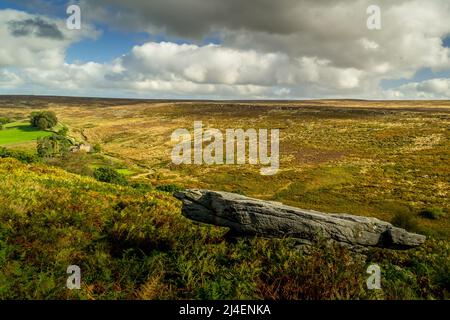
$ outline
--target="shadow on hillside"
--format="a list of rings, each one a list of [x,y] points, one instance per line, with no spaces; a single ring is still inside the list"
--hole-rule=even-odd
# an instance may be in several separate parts
[[[11,126],[6,128],[6,130],[14,130],[14,129],[19,131],[28,132],[35,132],[44,131],[40,129],[32,126],[30,125],[19,124],[17,125]]]

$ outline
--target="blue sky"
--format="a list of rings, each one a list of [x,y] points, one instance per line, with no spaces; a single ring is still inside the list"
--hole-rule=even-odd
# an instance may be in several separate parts
[[[141,45],[150,40],[150,36],[145,33],[132,33],[117,31],[112,31],[107,28],[101,28],[102,34],[96,39],[86,39],[79,42],[75,43],[68,47],[67,52],[67,61],[70,63],[77,61],[85,62],[92,61],[100,63],[107,63],[118,57],[128,53],[135,45]]]
[[[450,98],[450,11],[444,0],[431,0],[419,8],[414,0],[400,0],[411,22],[403,28],[396,23],[402,19],[392,2],[381,0],[383,12],[392,20],[383,20],[383,28],[375,32],[366,29],[365,0],[338,0],[328,13],[313,0],[299,0],[297,4],[284,0],[275,4],[268,0],[261,0],[262,8],[254,8],[251,4],[217,0],[195,0],[180,3],[175,7],[163,0],[144,1],[134,0],[127,2],[99,0],[84,1],[36,0],[3,0],[0,4],[0,16],[6,45],[0,55],[0,93],[11,93],[140,97],[235,99],[275,98],[279,99],[342,98],[393,99]],[[83,29],[76,33],[65,29],[66,9],[69,4],[77,4],[81,7]],[[42,32],[52,30],[65,36],[60,39],[51,39]],[[318,13],[320,19],[311,20],[305,8]],[[327,25],[327,21],[340,24],[338,29]],[[348,14],[353,14],[354,22],[347,19]]]
[[[420,82],[437,78],[450,78],[450,70],[440,71],[434,71],[429,68],[424,68],[416,72],[413,77],[409,78],[404,78],[385,80],[381,80],[381,86],[386,89],[393,88],[409,83],[414,82]]]
[[[437,78],[450,78],[450,70],[434,71],[430,68],[424,68],[417,71],[412,78],[402,78],[396,79],[382,80],[380,84],[384,89],[388,89],[393,88],[413,82],[420,82]],[[449,48],[450,48],[450,36],[443,39],[443,46]]]

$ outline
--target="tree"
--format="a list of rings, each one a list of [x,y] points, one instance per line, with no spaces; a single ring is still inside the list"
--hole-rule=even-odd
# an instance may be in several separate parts
[[[37,142],[37,153],[40,157],[45,158],[60,156],[67,154],[71,145],[71,143],[66,137],[54,134],[54,135],[47,137],[39,138]]]
[[[99,181],[104,182],[124,185],[128,184],[124,176],[115,170],[111,168],[107,167],[101,167],[94,170],[94,178]]]
[[[58,120],[56,114],[52,111],[40,111],[38,112],[32,112],[30,118],[30,122],[32,126],[38,128],[42,130],[45,130],[53,128],[58,122]]]
[[[42,118],[38,118],[37,123],[37,127],[42,130],[45,130],[50,128],[49,124],[47,120],[45,118],[41,117]]]

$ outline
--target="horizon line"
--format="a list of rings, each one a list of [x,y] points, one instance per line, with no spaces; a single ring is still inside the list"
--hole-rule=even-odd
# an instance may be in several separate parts
[[[271,98],[263,99],[222,99],[180,98],[159,98],[117,97],[91,96],[50,95],[44,94],[43,95],[37,94],[0,94],[0,97],[8,97],[12,98],[16,97],[43,98],[67,98],[90,99],[115,100],[153,101],[158,102],[162,101],[173,102],[171,101],[180,102],[296,102],[319,101],[351,101],[374,102],[398,102],[421,101],[425,101],[450,102],[450,99],[394,99],[396,100],[388,99],[368,99],[346,98],[312,98],[290,99],[269,99]]]

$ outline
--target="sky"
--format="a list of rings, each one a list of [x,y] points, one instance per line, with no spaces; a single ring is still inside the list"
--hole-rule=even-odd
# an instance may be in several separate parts
[[[340,98],[363,99],[450,99],[450,0],[277,0],[150,0],[82,0],[78,1],[44,0],[0,0],[0,94],[16,94],[173,99],[331,99]],[[81,29],[72,30],[67,27],[67,7],[77,4],[81,13]],[[372,5],[378,6],[380,28],[370,29],[367,22],[374,18],[373,12],[367,9]]]

